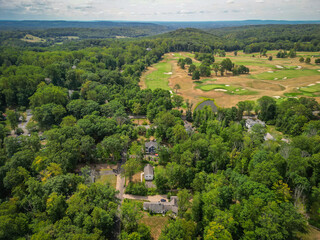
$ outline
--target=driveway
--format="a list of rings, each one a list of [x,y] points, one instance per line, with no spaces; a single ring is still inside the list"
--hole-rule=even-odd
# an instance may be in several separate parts
[[[18,128],[20,128],[24,131],[23,135],[28,135],[28,131],[26,127],[29,122],[31,119],[33,115],[31,113],[31,109],[27,109],[29,110],[26,110],[27,117],[26,115],[26,120],[25,122],[21,122],[18,124]]]
[[[153,202],[158,202],[162,199],[165,199],[168,203],[167,195],[162,195],[146,196],[140,196],[128,194],[123,194],[123,198],[127,199],[140,200],[148,201]]]

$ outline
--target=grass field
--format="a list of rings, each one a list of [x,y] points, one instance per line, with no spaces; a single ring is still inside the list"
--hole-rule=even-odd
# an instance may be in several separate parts
[[[163,62],[161,62],[154,65],[155,71],[154,71],[147,75],[145,80],[147,87],[153,90],[157,88],[161,88],[166,90],[170,90],[170,88],[168,85],[168,80],[170,77],[170,75],[165,73],[170,73],[172,70],[171,64],[167,61]]]
[[[160,215],[156,215],[152,216],[147,213],[144,213],[144,215],[142,219],[141,218],[140,223],[142,223],[150,227],[151,231],[151,236],[156,240],[158,239],[161,233],[161,230],[168,224],[169,218],[166,216],[164,217]]]
[[[97,181],[99,183],[105,184],[108,183],[113,187],[116,188],[117,177],[114,175],[101,175]]]
[[[264,72],[259,74],[253,75],[250,76],[255,79],[268,80],[284,80],[288,79],[301,77],[308,76],[319,75],[320,77],[320,72],[316,71],[318,70],[304,69],[300,69],[302,70],[280,70],[272,72]]]

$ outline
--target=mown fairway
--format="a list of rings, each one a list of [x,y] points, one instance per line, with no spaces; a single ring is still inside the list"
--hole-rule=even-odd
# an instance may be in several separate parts
[[[168,85],[168,79],[169,79],[172,68],[170,63],[166,60],[163,61],[154,65],[154,69],[156,69],[146,76],[145,81],[147,88],[149,88],[153,90],[157,88],[161,88],[163,89],[170,90],[170,88]]]

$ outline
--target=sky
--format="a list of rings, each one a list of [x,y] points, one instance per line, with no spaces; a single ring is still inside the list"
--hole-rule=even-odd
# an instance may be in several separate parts
[[[267,20],[320,20],[320,0],[0,0],[0,20],[77,20],[81,21],[96,20],[113,20],[136,21],[209,21],[242,20],[256,19]]]

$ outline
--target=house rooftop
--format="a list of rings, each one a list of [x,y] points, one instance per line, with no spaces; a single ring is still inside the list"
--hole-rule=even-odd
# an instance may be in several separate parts
[[[145,143],[145,147],[148,148],[152,147],[152,146],[156,148],[158,145],[156,141],[150,141]]]
[[[147,164],[144,168],[144,174],[147,175],[153,175],[154,173],[153,166],[149,164]]]

